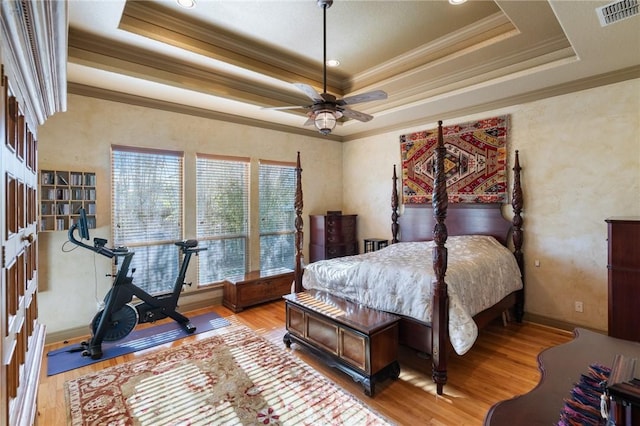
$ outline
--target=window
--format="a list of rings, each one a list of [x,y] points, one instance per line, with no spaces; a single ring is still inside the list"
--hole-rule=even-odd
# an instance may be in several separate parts
[[[136,269],[133,282],[139,287],[152,294],[171,291],[178,274],[179,258],[179,249],[173,243],[183,238],[183,154],[179,152],[112,146],[112,238],[114,246],[127,246],[135,252],[131,266]]]
[[[249,209],[249,158],[208,156],[198,154],[196,162],[197,176],[196,187],[197,207],[197,237],[202,247],[208,247],[207,251],[199,252],[199,270],[201,283],[212,283],[221,281],[228,277],[243,275],[246,270],[247,260]]]
[[[295,233],[295,211],[294,207],[296,183],[295,164],[261,161],[259,171],[259,200],[260,222],[260,270],[266,270],[280,268],[294,269],[295,247],[294,241]]]

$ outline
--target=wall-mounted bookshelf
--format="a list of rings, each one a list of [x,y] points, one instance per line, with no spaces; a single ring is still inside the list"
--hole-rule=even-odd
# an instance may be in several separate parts
[[[40,231],[55,231],[68,230],[79,218],[79,212],[81,208],[85,209],[89,228],[96,228],[96,175],[92,172],[64,171],[43,170],[40,173]]]

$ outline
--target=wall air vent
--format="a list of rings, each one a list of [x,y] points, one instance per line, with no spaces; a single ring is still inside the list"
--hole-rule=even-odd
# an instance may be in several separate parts
[[[638,0],[620,0],[595,9],[602,27],[609,25],[628,18],[640,14]]]

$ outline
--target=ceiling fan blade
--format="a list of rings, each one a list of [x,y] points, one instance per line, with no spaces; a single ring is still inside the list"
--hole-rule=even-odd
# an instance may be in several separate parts
[[[307,84],[301,83],[294,83],[295,86],[303,92],[311,99],[315,102],[324,102],[324,100],[321,96],[314,88]]]
[[[309,126],[314,124],[315,120],[315,118],[313,114],[311,114],[308,119],[307,119],[303,125],[305,126]]]
[[[265,110],[282,110],[301,109],[308,109],[311,107],[309,106],[282,106],[280,107],[263,107],[260,109]]]
[[[338,102],[339,105],[350,105],[358,103],[366,102],[370,101],[387,99],[387,93],[381,90],[377,90],[355,95],[346,97],[339,101]]]
[[[340,110],[344,116],[350,118],[363,122],[367,122],[374,118],[372,117],[374,116],[346,108],[340,108]]]

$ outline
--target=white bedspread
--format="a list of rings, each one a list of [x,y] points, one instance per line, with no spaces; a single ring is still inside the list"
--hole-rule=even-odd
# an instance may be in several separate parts
[[[392,244],[380,250],[364,254],[314,262],[306,266],[303,276],[303,288],[323,290],[373,308],[414,318],[430,325],[432,314],[432,302],[435,279],[432,262],[433,242],[408,242]],[[455,350],[460,356],[469,350],[477,338],[478,330],[472,316],[493,305],[510,293],[523,287],[520,272],[512,253],[491,236],[452,236],[447,239],[448,263],[445,280],[448,285],[449,303],[449,336]]]

